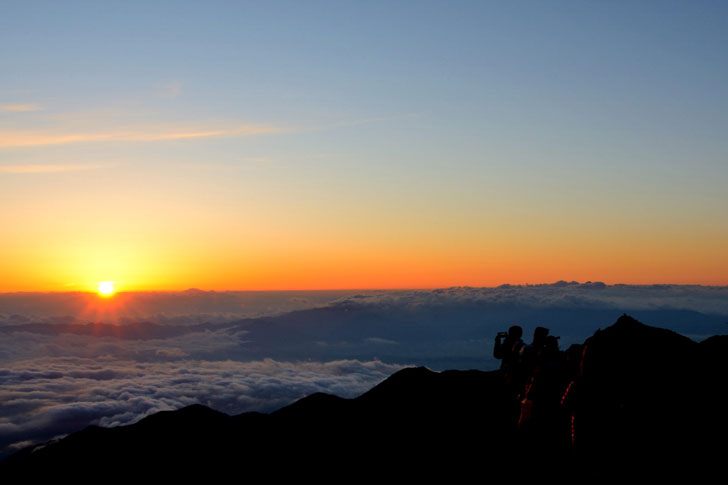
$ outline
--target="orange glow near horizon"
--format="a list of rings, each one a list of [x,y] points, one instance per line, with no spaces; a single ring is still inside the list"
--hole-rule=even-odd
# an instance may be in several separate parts
[[[176,291],[192,288],[207,290],[252,290],[421,289],[457,286],[497,286],[504,283],[517,284],[551,283],[559,280],[602,281],[608,284],[652,284],[656,283],[722,285],[728,284],[720,266],[696,257],[670,261],[670,253],[636,247],[601,252],[573,247],[565,251],[549,248],[493,246],[479,253],[475,248],[462,248],[458,251],[448,251],[437,248],[394,248],[389,252],[367,251],[363,248],[303,248],[287,253],[282,250],[256,251],[248,248],[202,251],[198,254],[182,250],[159,252],[156,258],[153,251],[116,258],[117,263],[84,266],[66,258],[30,270],[19,265],[9,268],[8,277],[0,283],[0,292],[17,291],[89,291],[107,299],[119,291],[119,282],[123,282],[124,291]],[[111,274],[116,278],[99,283],[98,276]]]
[[[460,286],[484,287],[505,284],[536,284],[567,280],[633,284],[681,284],[728,285],[728,255],[723,248],[728,236],[718,232],[697,242],[686,233],[654,233],[627,227],[615,231],[611,226],[549,227],[545,222],[485,221],[480,225],[443,218],[405,223],[405,216],[357,223],[328,221],[265,219],[254,214],[247,220],[236,220],[231,216],[196,213],[191,205],[170,203],[156,213],[129,202],[111,203],[110,209],[119,213],[113,217],[104,216],[91,207],[73,205],[78,217],[70,218],[53,206],[40,210],[35,219],[21,219],[22,213],[7,214],[5,227],[23,227],[22,232],[6,234],[0,260],[0,292],[29,291],[82,291],[98,293],[99,281],[113,281],[117,292],[155,291],[177,291],[192,288],[207,290],[254,290],[421,289]]]

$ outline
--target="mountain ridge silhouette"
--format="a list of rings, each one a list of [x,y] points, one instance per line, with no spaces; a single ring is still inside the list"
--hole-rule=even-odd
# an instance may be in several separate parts
[[[481,472],[495,466],[499,474],[529,464],[529,470],[595,470],[606,464],[667,470],[680,464],[719,462],[723,447],[714,443],[728,431],[728,420],[720,414],[727,392],[722,388],[728,361],[728,336],[716,336],[698,343],[669,330],[647,326],[624,314],[613,325],[597,332],[571,354],[582,354],[565,380],[569,387],[552,390],[564,396],[558,408],[551,408],[547,425],[536,432],[519,429],[517,404],[509,393],[501,371],[453,370],[435,372],[423,367],[405,368],[356,398],[346,399],[323,393],[312,394],[269,414],[251,412],[231,416],[198,404],[149,416],[132,425],[109,428],[90,426],[53,443],[26,448],[0,463],[0,474],[28,478],[49,472],[97,475],[116,468],[132,474],[155,469],[171,472],[206,469],[222,472],[245,470],[253,476],[291,477],[329,475],[349,476],[352,470],[426,477],[431,473]]]

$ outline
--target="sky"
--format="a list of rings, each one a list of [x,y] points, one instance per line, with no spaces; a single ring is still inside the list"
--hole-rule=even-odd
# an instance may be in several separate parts
[[[1,1],[0,43],[0,291],[89,291],[100,281],[115,281],[120,290],[285,290],[488,286],[569,280],[626,283],[728,284],[728,190],[728,56],[728,8],[724,2],[461,2],[267,2]]]

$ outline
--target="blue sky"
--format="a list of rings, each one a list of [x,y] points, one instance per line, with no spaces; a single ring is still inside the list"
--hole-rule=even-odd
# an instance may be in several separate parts
[[[124,235],[113,231],[131,218],[149,222],[147,212],[164,212],[170,203],[180,211],[160,241],[185,233],[185,220],[220,241],[239,220],[248,220],[248,240],[292,238],[284,230],[293,220],[312,247],[346,246],[353,240],[365,240],[373,255],[352,248],[355,259],[372,259],[377,250],[401,255],[422,244],[420,258],[439,262],[431,278],[398,279],[394,287],[478,282],[476,276],[444,269],[458,264],[446,252],[459,252],[484,274],[491,266],[498,277],[480,279],[485,283],[516,282],[564,279],[647,280],[723,283],[728,261],[716,248],[728,240],[723,222],[728,176],[726,130],[728,114],[727,8],[722,2],[178,2],[4,2],[0,27],[0,186],[5,212],[0,223],[18,223],[8,212],[24,211],[24,227],[10,238],[19,246],[42,233],[59,248],[61,235],[44,221],[41,206],[56,202],[77,232],[99,216],[81,207],[106,205],[109,239],[93,243],[110,247]],[[540,243],[523,250],[521,260],[563,259],[564,275],[544,267],[530,275],[510,262],[476,261],[476,245],[500,253],[526,239]],[[613,273],[596,263],[605,243],[616,245],[619,233],[635,234],[643,253],[612,262],[623,270]],[[25,278],[36,270],[29,262],[12,274],[19,288],[48,288],[82,277]],[[283,287],[344,287],[352,285],[333,273],[321,281],[299,281],[282,274]],[[559,246],[569,249],[569,237],[590,233],[580,245],[591,249],[580,263],[548,248]],[[627,268],[667,241],[657,260],[630,273]],[[350,268],[365,286],[377,285],[375,276]],[[697,270],[670,265],[687,252]],[[216,243],[207,240],[188,250],[210,252]],[[40,249],[27,260],[54,259]],[[217,287],[236,283],[220,279],[208,283]],[[317,260],[317,255],[302,249],[301,257]],[[271,285],[241,282],[235,288]],[[238,232],[230,236],[242,245],[245,236]],[[493,233],[504,240],[490,247]],[[249,247],[251,258],[266,259]],[[400,273],[418,263],[413,259]]]

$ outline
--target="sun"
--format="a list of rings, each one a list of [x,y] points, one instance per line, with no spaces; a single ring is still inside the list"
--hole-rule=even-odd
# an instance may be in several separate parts
[[[109,297],[114,294],[116,290],[115,286],[115,282],[109,281],[105,281],[97,283],[97,290],[100,296],[105,297]]]

